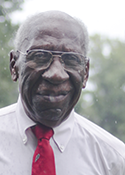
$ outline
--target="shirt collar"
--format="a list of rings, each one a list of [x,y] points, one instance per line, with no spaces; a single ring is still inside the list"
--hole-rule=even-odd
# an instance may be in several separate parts
[[[27,143],[27,139],[26,130],[32,126],[36,125],[36,123],[27,116],[25,112],[22,104],[20,94],[18,100],[17,104],[16,113],[17,117],[17,121],[19,129],[20,134],[25,145]]]
[[[60,151],[63,152],[65,150],[66,146],[67,145],[69,141],[73,130],[74,122],[74,111],[73,109],[69,116],[67,120],[66,120],[58,126],[54,128],[53,127],[54,132],[53,139],[54,141],[57,145]],[[25,144],[27,143],[27,139],[26,130],[31,127],[37,124],[27,116],[25,112],[22,104],[20,94],[18,99],[16,111],[18,125],[19,127],[19,131],[21,136],[24,143]]]
[[[67,120],[66,120],[58,126],[54,128],[53,127],[54,133],[54,134],[53,138],[55,142],[62,153],[64,151],[71,137],[73,129],[74,123],[74,110],[72,110]]]

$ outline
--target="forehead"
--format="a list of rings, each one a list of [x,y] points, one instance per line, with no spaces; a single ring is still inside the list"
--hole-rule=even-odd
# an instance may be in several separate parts
[[[81,28],[74,19],[70,18],[67,19],[63,18],[51,17],[47,17],[49,18],[40,18],[35,21],[32,27],[32,35],[29,37],[31,38],[27,49],[39,48],[55,50],[66,51],[74,51],[81,52],[81,40],[82,30]]]

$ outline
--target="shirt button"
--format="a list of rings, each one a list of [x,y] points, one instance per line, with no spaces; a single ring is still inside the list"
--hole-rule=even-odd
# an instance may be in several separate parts
[[[24,137],[23,142],[26,143],[26,138],[25,139]]]
[[[64,149],[64,146],[62,145],[60,145],[60,149],[63,153]]]

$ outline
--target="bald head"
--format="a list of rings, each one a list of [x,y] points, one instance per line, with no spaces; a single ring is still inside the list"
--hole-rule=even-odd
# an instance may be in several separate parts
[[[74,38],[74,42],[78,39],[85,55],[87,54],[88,46],[88,35],[87,30],[84,24],[79,20],[74,18],[67,14],[63,12],[57,11],[46,11],[48,12],[43,12],[30,17],[21,25],[17,33],[15,41],[15,46],[16,50],[20,50],[24,52],[26,47],[37,34],[41,29],[41,27],[46,28],[47,31],[47,25],[49,29],[51,27],[49,26],[56,24],[55,27],[56,28],[52,27],[55,32],[56,36],[57,37],[58,37],[58,33],[62,32],[62,35],[64,35],[63,28],[63,26],[69,26],[70,24],[70,29],[74,28],[76,32],[76,33],[71,32],[73,31],[67,31],[67,35],[72,35]],[[61,25],[61,29],[62,31],[59,30],[60,26]],[[60,22],[61,20],[61,23]],[[65,34],[66,36],[66,33]]]

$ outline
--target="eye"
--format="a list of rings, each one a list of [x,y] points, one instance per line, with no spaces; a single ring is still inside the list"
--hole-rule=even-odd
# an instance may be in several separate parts
[[[65,65],[70,66],[76,66],[81,63],[81,60],[79,56],[74,54],[63,54],[62,57],[62,59],[65,64]]]
[[[51,53],[44,51],[32,51],[28,54],[27,59],[27,60],[31,61],[31,60],[35,62],[36,63],[42,65],[40,64],[45,64],[49,62],[51,58]]]

